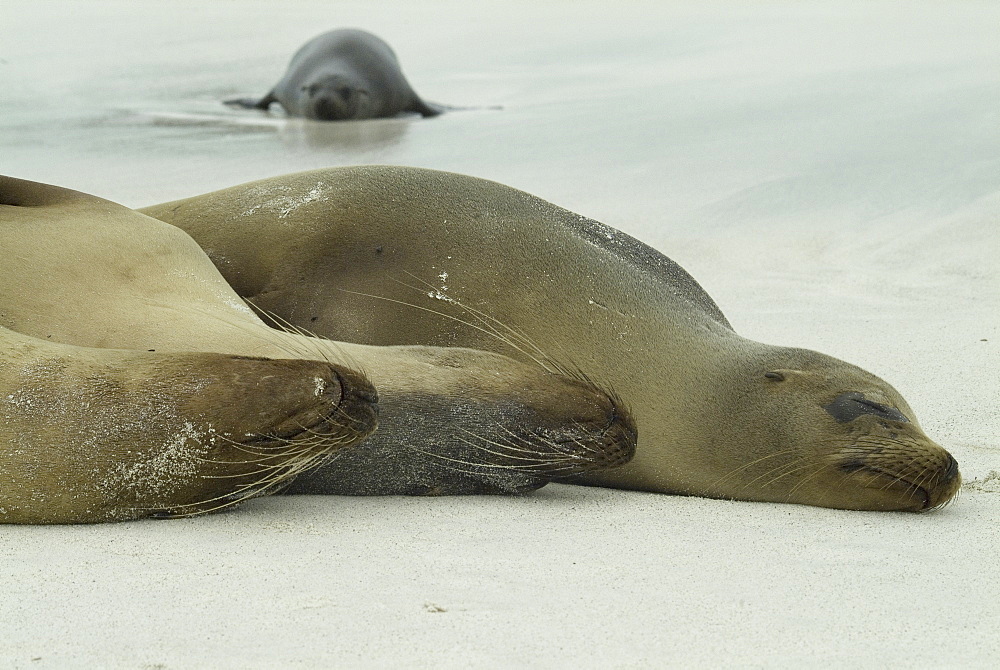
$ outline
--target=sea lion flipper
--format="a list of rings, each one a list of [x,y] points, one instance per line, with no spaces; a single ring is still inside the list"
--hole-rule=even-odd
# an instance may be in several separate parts
[[[277,101],[277,99],[272,92],[260,99],[252,98],[240,98],[225,100],[224,104],[228,106],[249,109],[257,109],[266,111],[272,103]]]
[[[443,113],[448,109],[446,106],[435,103],[424,102],[418,98],[415,104],[414,111],[415,111],[425,117],[431,117],[439,115]]]

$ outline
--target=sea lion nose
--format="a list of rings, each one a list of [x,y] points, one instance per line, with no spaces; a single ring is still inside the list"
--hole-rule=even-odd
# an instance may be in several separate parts
[[[354,391],[355,396],[364,401],[377,405],[379,401],[379,397],[377,391],[373,386],[368,388],[359,388]]]
[[[946,460],[947,466],[946,471],[943,477],[943,482],[948,482],[952,480],[958,475],[959,471],[957,460],[949,453]]]
[[[341,111],[342,103],[341,101],[326,95],[314,99],[314,109],[316,118],[326,120],[333,120],[341,118],[343,115]]]

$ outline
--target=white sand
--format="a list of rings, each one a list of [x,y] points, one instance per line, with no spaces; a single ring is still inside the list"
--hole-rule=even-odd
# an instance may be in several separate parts
[[[954,452],[968,484],[956,504],[928,515],[856,513],[795,506],[726,502],[552,485],[529,497],[435,499],[303,497],[256,500],[232,513],[187,520],[84,527],[0,527],[0,668],[569,667],[996,667],[1000,653],[1000,85],[1000,5],[993,3],[766,3],[698,4],[516,1],[482,7],[463,2],[273,3],[230,2],[32,3],[5,0],[0,25],[0,172],[82,189],[135,206],[309,167],[373,162],[421,165],[497,179],[624,229],[676,258],[710,291],[741,333],[764,341],[815,348],[880,373],[906,395],[928,433]],[[266,92],[299,42],[340,24],[366,27],[392,42],[414,87],[428,99],[457,105],[503,105],[505,109],[456,112],[432,121],[356,123],[317,135],[301,124],[267,121],[218,108],[219,97]]]

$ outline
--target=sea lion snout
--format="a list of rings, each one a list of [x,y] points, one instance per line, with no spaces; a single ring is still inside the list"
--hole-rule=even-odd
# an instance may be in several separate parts
[[[243,358],[249,363],[256,363],[260,368],[260,379],[257,389],[277,408],[285,407],[286,414],[265,418],[275,412],[266,405],[254,408],[261,420],[272,423],[267,429],[254,431],[258,434],[249,440],[257,444],[285,444],[290,440],[308,437],[327,437],[347,435],[356,440],[371,432],[376,427],[378,394],[371,382],[361,373],[329,363],[302,359],[276,360],[261,359],[259,362]],[[248,406],[251,416],[255,411]]]
[[[637,443],[637,428],[631,413],[617,400],[609,397],[610,403],[601,422],[577,421],[566,425],[541,430],[541,437],[556,449],[570,456],[580,459],[579,472],[614,468],[628,463],[634,456]]]
[[[854,418],[858,428],[850,447],[839,453],[844,459],[839,468],[854,484],[879,495],[871,500],[874,508],[921,512],[941,507],[952,499],[961,487],[961,477],[957,461],[949,452],[929,439],[913,423],[888,420],[873,412]]]
[[[336,96],[326,95],[320,96],[311,96],[310,105],[313,111],[308,117],[320,120],[336,120],[348,117],[347,106],[346,101]]]
[[[361,84],[339,74],[320,78],[300,86],[301,95],[300,106],[305,117],[317,120],[326,121],[367,118],[369,114],[369,93]]]
[[[368,378],[362,374],[346,368],[331,367],[337,377],[341,392],[341,399],[336,411],[340,415],[345,415],[353,418],[353,423],[360,433],[368,434],[374,431],[377,426],[378,421],[380,397],[376,388]]]

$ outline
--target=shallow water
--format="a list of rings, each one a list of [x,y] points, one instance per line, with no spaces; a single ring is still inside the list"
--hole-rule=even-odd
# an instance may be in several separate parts
[[[985,480],[1000,467],[1000,232],[1000,4],[984,2],[752,3],[618,2],[384,2],[3,2],[0,21],[0,173],[77,188],[136,207],[305,168],[368,163],[402,164],[456,171],[501,181],[632,233],[680,262],[710,291],[740,333],[765,341],[814,348],[858,364],[888,379],[907,397],[928,433],[954,452],[972,486],[955,506],[934,517],[870,516],[786,506],[748,505],[555,487],[534,499],[411,501],[263,501],[231,515],[182,524],[0,533],[0,556],[18,569],[7,601],[12,665],[27,668],[33,654],[66,666],[76,653],[120,668],[152,663],[246,667],[252,657],[226,656],[237,642],[262,664],[324,664],[323,643],[358,666],[407,658],[411,665],[513,664],[648,667],[662,661],[792,666],[823,656],[854,665],[987,664],[1000,618],[995,535],[998,486]],[[225,107],[220,99],[265,94],[298,46],[318,32],[343,25],[367,28],[392,44],[414,89],[429,101],[473,108],[436,117],[321,125]],[[81,584],[93,582],[133,604],[92,621],[88,609],[105,606]],[[144,615],[160,627],[108,643],[101,621],[123,627]],[[282,620],[257,610],[279,589]],[[266,546],[259,571],[228,552],[251,553]],[[199,641],[197,648],[156,633],[177,629]],[[198,615],[211,617],[214,638],[190,621]],[[779,580],[784,601],[765,597]],[[356,584],[382,575],[382,589]],[[156,566],[161,578],[141,575],[144,564]],[[739,642],[720,646],[744,622]],[[53,611],[67,614],[62,625],[48,623]],[[322,593],[310,587],[322,565]],[[452,613],[424,609],[424,599]],[[608,640],[580,632],[606,630]],[[179,592],[189,601],[162,603]],[[418,554],[417,580],[408,568]]]

